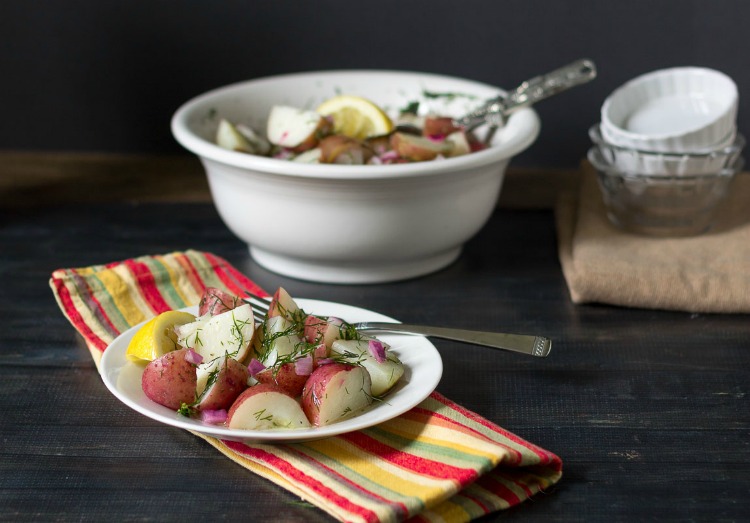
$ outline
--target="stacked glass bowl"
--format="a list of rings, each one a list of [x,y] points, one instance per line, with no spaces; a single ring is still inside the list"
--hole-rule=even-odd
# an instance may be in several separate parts
[[[706,68],[682,67],[656,71],[635,78],[614,91],[604,102],[601,112],[601,122],[591,128],[589,132],[593,145],[588,152],[588,159],[595,168],[609,219],[616,225],[631,232],[664,236],[683,236],[703,233],[711,227],[720,204],[726,199],[731,182],[743,166],[742,152],[746,140],[737,131],[736,123],[738,95],[735,83],[723,73]]]

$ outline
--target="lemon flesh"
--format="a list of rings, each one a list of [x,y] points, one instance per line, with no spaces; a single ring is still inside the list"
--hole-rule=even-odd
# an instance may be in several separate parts
[[[179,348],[175,327],[195,321],[195,315],[180,311],[168,311],[158,315],[147,322],[135,333],[128,346],[126,356],[130,361],[139,362],[149,362],[160,357],[169,352]]]
[[[362,140],[371,137],[385,135],[393,131],[393,124],[390,118],[377,105],[362,97],[346,95],[340,95],[324,101],[316,110],[320,115],[332,117],[335,133]]]

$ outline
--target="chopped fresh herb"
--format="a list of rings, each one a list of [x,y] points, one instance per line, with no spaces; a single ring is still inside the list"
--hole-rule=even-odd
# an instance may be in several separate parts
[[[182,403],[180,407],[177,411],[177,413],[183,416],[187,417],[191,417],[192,413],[194,412],[194,408],[192,406],[185,403]]]
[[[273,419],[273,415],[271,414],[264,416],[266,409],[260,409],[262,410],[256,412],[253,414],[257,422],[258,421],[270,421]]]
[[[399,114],[410,114],[417,115],[419,110],[420,102],[416,101],[413,101],[408,103],[406,107],[402,108],[399,112],[401,113]]]

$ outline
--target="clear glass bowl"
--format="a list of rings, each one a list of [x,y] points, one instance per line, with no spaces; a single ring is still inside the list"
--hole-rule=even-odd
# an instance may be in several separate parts
[[[605,161],[622,171],[637,174],[674,176],[714,174],[733,165],[742,152],[746,142],[743,135],[734,133],[725,140],[723,144],[711,150],[707,150],[690,153],[656,153],[618,146],[608,142],[602,134],[600,124],[596,124],[589,129],[589,136],[594,144],[598,147]]]
[[[689,236],[704,233],[712,227],[719,204],[726,199],[731,182],[744,165],[744,159],[738,155],[732,164],[713,173],[697,175],[662,175],[644,174],[624,171],[607,159],[598,145],[588,150],[588,159],[597,171],[599,184],[609,220],[618,227],[630,232],[658,236]]]

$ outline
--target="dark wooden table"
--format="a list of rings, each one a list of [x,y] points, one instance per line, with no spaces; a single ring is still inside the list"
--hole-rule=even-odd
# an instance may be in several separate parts
[[[446,368],[438,391],[524,438],[562,456],[565,475],[557,487],[514,509],[488,517],[486,521],[747,521],[750,515],[750,324],[746,315],[708,315],[571,304],[559,266],[553,213],[549,208],[502,205],[454,265],[430,276],[394,284],[363,286],[334,286],[291,280],[263,270],[250,259],[244,245],[226,230],[206,196],[163,201],[112,194],[113,176],[129,179],[128,168],[116,174],[101,166],[75,189],[60,183],[36,184],[11,171],[15,182],[3,188],[0,221],[0,314],[3,324],[0,346],[0,521],[236,520],[320,522],[331,519],[318,509],[299,505],[297,497],[236,465],[190,433],[156,423],[121,404],[105,389],[81,340],[58,309],[47,282],[53,269],[114,261],[137,255],[192,248],[210,251],[224,257],[268,289],[283,285],[294,295],[343,302],[379,311],[405,321],[546,334],[555,340],[551,356],[545,360],[436,340]],[[188,184],[200,179],[193,166],[181,181]]]

